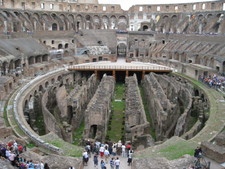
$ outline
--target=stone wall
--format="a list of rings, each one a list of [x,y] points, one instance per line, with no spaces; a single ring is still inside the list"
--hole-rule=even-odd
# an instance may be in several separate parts
[[[115,79],[111,76],[108,76],[104,75],[101,81],[95,94],[88,105],[88,106],[85,112],[85,123],[84,138],[86,139],[90,138],[92,139],[96,139],[104,142],[107,130],[108,122],[110,117],[111,109],[111,103],[114,92],[115,83]]]
[[[145,111],[143,105],[142,100],[138,86],[137,78],[135,73],[135,75],[128,77],[126,77],[126,99],[125,120],[125,136],[127,141],[130,141],[137,147],[141,145],[145,147],[148,147],[154,145],[153,140],[150,135],[150,127],[149,123],[146,118]],[[141,142],[139,141],[142,140]]]
[[[156,137],[157,140],[163,140],[177,134],[179,136],[187,131],[187,125],[191,111],[192,105],[192,97],[191,93],[187,89],[184,84],[181,83],[173,78],[166,76],[151,73],[145,76],[143,83],[144,88],[148,105],[149,112],[152,119],[153,125],[155,127]]]
[[[73,81],[73,85],[69,85],[66,89],[65,85],[61,86],[60,84],[53,86],[47,91],[43,97],[42,103],[45,125],[48,132],[52,132],[56,133],[59,137],[64,139],[65,141],[72,142],[72,137],[75,129],[79,127],[81,123],[84,118],[84,112],[90,100],[94,94],[97,88],[98,82],[94,74],[87,80],[84,76],[82,82],[79,78],[75,79],[78,81]]]

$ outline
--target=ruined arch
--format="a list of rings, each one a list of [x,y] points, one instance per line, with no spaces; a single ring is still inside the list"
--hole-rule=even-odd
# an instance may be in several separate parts
[[[145,31],[147,31],[149,29],[147,25],[143,25],[143,26],[142,30]]]
[[[109,20],[108,16],[104,15],[102,18],[102,29],[109,29]]]
[[[92,19],[90,15],[86,15],[85,18],[85,29],[92,29]]]
[[[94,15],[93,20],[93,25],[94,29],[101,29],[101,24],[100,17],[98,15]]]
[[[58,30],[59,30],[63,31],[66,27],[65,21],[64,23],[63,21],[57,14],[53,13],[51,15],[52,19],[56,22],[54,23],[58,23]]]
[[[112,29],[116,29],[117,25],[117,20],[116,16],[112,15],[110,18],[110,28]]]
[[[53,23],[52,26],[52,31],[57,31],[58,30],[58,26],[57,23]]]
[[[76,28],[77,32],[79,29],[83,29],[83,16],[81,15],[77,15],[76,18]]]
[[[118,20],[118,29],[121,30],[126,30],[127,28],[127,18],[124,16],[120,16]]]

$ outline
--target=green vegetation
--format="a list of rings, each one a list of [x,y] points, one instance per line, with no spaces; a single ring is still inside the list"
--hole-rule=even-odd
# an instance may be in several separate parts
[[[34,143],[31,142],[25,146],[28,148],[32,148],[36,147]]]
[[[67,142],[66,142],[57,136],[58,135],[52,134],[48,134],[44,136],[42,136],[42,139],[46,142],[55,146],[61,149],[62,149],[63,152],[65,156],[77,157],[81,157],[82,156],[82,152],[83,148],[76,146]]]
[[[124,112],[125,108],[125,104],[124,97],[125,88],[124,84],[120,83],[117,83],[115,87],[114,101],[112,101],[112,110],[110,119],[108,127],[108,132],[106,138],[107,140],[111,140],[112,141],[117,142],[120,140],[124,140],[124,132],[125,116]]]
[[[145,97],[144,90],[142,86],[140,85],[139,84],[139,88],[142,99],[143,104],[147,120],[149,122],[150,126],[150,135],[155,139],[156,139],[156,135],[154,127],[152,124],[152,121],[149,110],[148,111],[148,106],[147,101]]]
[[[84,124],[84,120],[83,120],[79,128],[75,130],[73,137],[73,144],[76,145],[80,145],[82,141],[82,138],[85,125]]]
[[[45,129],[45,125],[43,125],[44,123],[44,118],[42,112],[38,112],[40,113],[37,113],[36,122],[35,120],[34,126],[37,127],[39,135],[42,136],[40,135],[45,135],[46,133]]]
[[[180,141],[172,145],[166,146],[168,147],[163,148],[159,151],[161,155],[162,156],[163,156],[170,160],[178,159],[179,158],[186,154],[188,154],[192,156],[193,156],[194,152],[194,148],[195,149],[197,145],[195,143],[191,144],[188,142],[184,141]]]
[[[4,118],[5,124],[8,128],[10,126],[7,116],[7,107],[8,103],[6,103],[4,108],[4,112],[3,116]]]

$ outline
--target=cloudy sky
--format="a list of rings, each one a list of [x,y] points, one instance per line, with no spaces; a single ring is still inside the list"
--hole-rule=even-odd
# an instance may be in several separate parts
[[[121,4],[121,7],[125,10],[129,9],[129,7],[133,6],[131,5],[140,4],[164,4],[179,3],[183,3],[198,2],[205,1],[203,2],[210,1],[217,1],[215,0],[97,0],[100,2],[98,3],[107,4]]]

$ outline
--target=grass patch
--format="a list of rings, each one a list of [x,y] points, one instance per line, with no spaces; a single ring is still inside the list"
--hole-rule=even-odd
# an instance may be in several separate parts
[[[44,123],[44,118],[42,112],[38,112],[40,113],[37,113],[36,122],[35,120],[34,126],[37,127],[38,131],[38,133],[41,137],[41,135],[45,135],[46,133],[45,129],[45,125],[43,125]]]
[[[28,148],[32,148],[36,147],[34,143],[30,142],[32,143],[27,144],[26,147]]]
[[[156,139],[156,135],[154,126],[152,125],[152,121],[148,107],[147,98],[146,100],[144,89],[142,86],[143,85],[139,85],[140,94],[141,94],[142,101],[144,108],[147,120],[149,122],[150,126],[150,135],[155,139]]]
[[[161,155],[162,155],[168,159],[171,160],[177,159],[181,157],[186,154],[188,154],[192,156],[194,155],[194,149],[195,149],[197,145],[195,143],[191,143],[186,141],[180,141],[172,145],[170,145],[165,148],[163,148],[159,151]]]
[[[8,102],[7,102],[4,107],[4,111],[3,115],[5,123],[5,124],[8,128],[10,126],[7,115],[7,108]]]
[[[84,124],[84,120],[83,120],[79,128],[74,131],[73,140],[73,144],[76,145],[80,145],[82,141],[82,138],[85,125]]]
[[[76,146],[67,142],[66,142],[57,136],[58,135],[52,134],[48,134],[46,135],[41,137],[44,141],[57,147],[61,149],[62,149],[63,152],[65,156],[77,157],[81,157],[82,155],[83,148],[81,147]]]
[[[124,95],[125,89],[125,85],[121,83],[117,83],[115,87],[114,99],[116,99],[113,101],[112,102],[112,109],[111,116],[108,127],[108,131],[107,134],[106,139],[112,141],[117,142],[120,140],[124,140],[124,135],[125,113],[124,114],[125,106]],[[114,101],[116,100],[120,100],[122,101]]]

